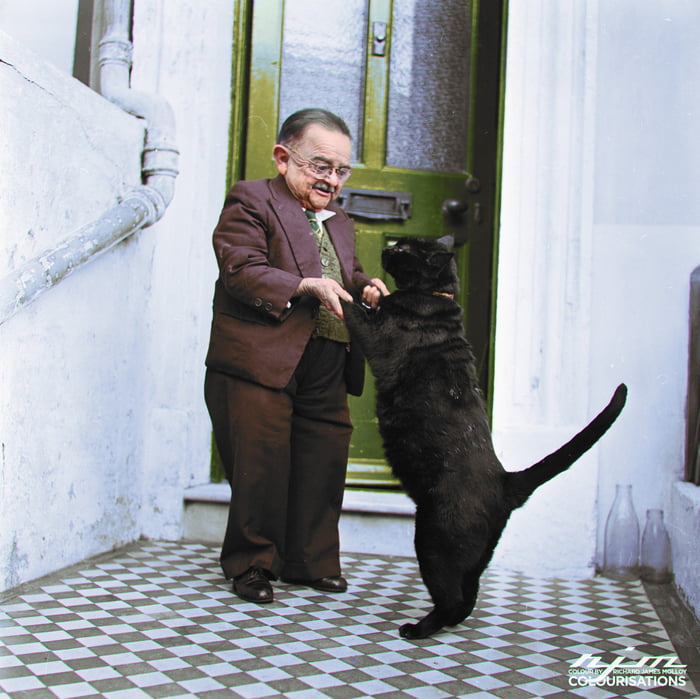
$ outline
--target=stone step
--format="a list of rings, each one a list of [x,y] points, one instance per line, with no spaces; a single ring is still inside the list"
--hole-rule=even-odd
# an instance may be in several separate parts
[[[414,556],[413,535],[414,504],[405,494],[391,491],[347,489],[344,497],[343,510],[340,522],[341,551],[356,553]],[[183,536],[185,540],[219,544],[222,540],[226,525],[230,491],[227,483],[211,483],[188,488],[184,495],[184,529]]]

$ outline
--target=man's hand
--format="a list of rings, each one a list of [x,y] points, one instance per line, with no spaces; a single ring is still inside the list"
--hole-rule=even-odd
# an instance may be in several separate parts
[[[362,293],[361,301],[373,308],[377,308],[382,296],[387,295],[390,293],[382,280],[378,278],[373,278],[370,285],[365,286]]]
[[[341,299],[348,302],[353,302],[352,296],[340,285],[335,280],[324,278],[304,278],[299,285],[295,295],[307,295],[314,296],[319,299],[323,306],[342,320],[344,319],[342,307],[340,303]]]

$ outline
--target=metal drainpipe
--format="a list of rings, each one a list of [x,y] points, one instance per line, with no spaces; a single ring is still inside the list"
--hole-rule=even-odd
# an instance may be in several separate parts
[[[136,231],[151,225],[162,217],[173,196],[175,179],[178,173],[177,162],[179,153],[174,143],[174,118],[171,106],[160,97],[131,90],[129,85],[132,45],[128,38],[131,19],[131,0],[105,0],[106,31],[100,44],[101,93],[126,111],[146,120],[146,135],[142,161],[143,185],[130,189],[122,198],[120,203],[52,248],[31,259],[0,280],[0,326],[21,308],[58,283],[78,267],[117,244]]]
[[[159,96],[133,90],[130,86],[133,46],[130,40],[131,16],[131,0],[106,0],[104,6],[104,16],[105,32],[99,44],[100,93],[125,111],[146,121],[146,136],[142,164],[142,172],[145,185],[141,192],[150,199],[154,209],[154,220],[145,225],[149,225],[162,217],[173,196],[174,182],[178,172],[178,151],[175,145],[175,121],[171,105]]]

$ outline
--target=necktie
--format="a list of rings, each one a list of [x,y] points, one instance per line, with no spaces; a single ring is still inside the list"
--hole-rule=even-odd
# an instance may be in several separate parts
[[[311,228],[317,239],[320,241],[323,236],[323,230],[320,225],[316,216],[315,212],[309,210],[305,210],[305,213],[310,223]]]

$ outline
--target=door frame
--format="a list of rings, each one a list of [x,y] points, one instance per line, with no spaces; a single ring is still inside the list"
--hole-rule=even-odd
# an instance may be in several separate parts
[[[478,324],[484,331],[479,334],[486,339],[484,346],[473,346],[478,360],[479,377],[490,419],[492,408],[500,207],[508,0],[473,0],[472,24],[477,38],[472,48],[472,91],[470,109],[473,125],[470,129],[471,139],[467,146],[467,170],[478,175],[480,186],[478,193],[470,192],[465,186],[464,199],[468,206],[465,227],[471,246],[490,245],[490,250],[482,250],[482,255],[471,255],[467,263],[470,285],[464,308],[470,324]],[[265,26],[253,27],[252,16],[253,0],[234,0],[234,18],[232,56],[231,113],[229,136],[229,153],[226,188],[230,188],[245,172],[246,142],[262,130],[277,129],[277,124],[248,124],[247,115],[250,90],[250,58],[255,32],[270,31]],[[384,157],[385,135],[368,132],[364,134],[365,151],[361,158],[373,160]],[[274,115],[278,112],[279,84],[264,85],[266,98],[272,102]],[[374,95],[365,94],[365,110],[386,109],[385,103]],[[285,0],[266,0],[281,23]],[[471,269],[472,260],[490,259],[490,269]],[[392,0],[380,0],[380,11],[390,17]],[[269,55],[269,62],[281,66],[281,46],[279,55]],[[485,36],[492,37],[498,48],[483,45]],[[493,60],[485,60],[485,51],[492,51]],[[479,279],[480,283],[472,285],[472,279]],[[277,26],[277,21],[271,23],[274,32]],[[212,468],[212,479],[218,470]],[[376,70],[385,70],[384,66],[378,66]]]

